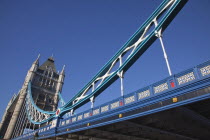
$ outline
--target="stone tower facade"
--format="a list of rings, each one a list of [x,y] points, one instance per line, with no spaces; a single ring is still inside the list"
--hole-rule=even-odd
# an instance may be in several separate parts
[[[31,125],[29,125],[29,122],[26,116],[25,107],[25,100],[27,91],[27,87],[30,80],[32,84],[31,88],[32,94],[32,96],[36,105],[41,109],[47,111],[55,111],[57,107],[58,101],[58,93],[62,91],[62,86],[63,88],[65,74],[64,71],[64,67],[60,73],[56,72],[56,68],[55,66],[53,57],[48,58],[43,64],[39,66],[39,56],[34,62],[29,70],[27,74],[23,85],[19,93],[10,100],[3,116],[0,126],[0,134],[1,138],[8,139],[10,139],[18,136],[22,134],[24,130],[24,128],[31,128]],[[36,126],[33,127],[36,128]]]

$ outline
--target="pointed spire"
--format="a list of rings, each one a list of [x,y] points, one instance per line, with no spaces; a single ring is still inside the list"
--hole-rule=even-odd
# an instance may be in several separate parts
[[[60,71],[60,75],[65,75],[65,65],[64,65],[61,72]]]
[[[41,58],[40,57],[40,54],[38,54],[38,58],[37,59]]]
[[[63,65],[62,72],[65,68],[65,65]]]
[[[54,55],[52,53],[51,57],[50,57],[47,59],[54,62],[54,56],[53,58]]]
[[[33,63],[30,69],[30,71],[36,71],[39,65],[39,63],[40,53],[37,58]]]
[[[38,65],[39,65],[39,61],[40,55],[39,53],[38,56],[36,60],[35,60],[33,64]]]

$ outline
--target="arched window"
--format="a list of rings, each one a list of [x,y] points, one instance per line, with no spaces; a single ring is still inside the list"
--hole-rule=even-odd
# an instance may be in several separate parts
[[[45,99],[45,95],[41,94],[39,94],[38,99],[40,101],[44,101]]]
[[[52,99],[50,98],[48,98],[48,102],[51,104],[52,103]]]

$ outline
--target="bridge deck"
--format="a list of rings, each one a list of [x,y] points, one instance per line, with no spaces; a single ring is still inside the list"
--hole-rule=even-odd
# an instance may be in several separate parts
[[[148,139],[207,139],[210,135],[210,111],[209,107],[210,101],[210,61],[167,78],[161,81],[110,102],[70,117],[66,119],[58,119],[55,121],[61,121],[55,126],[49,125],[29,133],[21,136],[15,139],[28,139],[33,138],[35,133],[37,133],[38,139],[121,139],[139,139],[141,140]]]
[[[70,139],[75,140],[79,139],[84,140],[94,139],[101,140],[108,139],[131,140],[145,140],[150,139],[173,140],[179,140],[208,139],[210,136],[210,124],[208,119],[210,119],[210,110],[207,108],[210,104],[210,99],[206,99],[208,100],[201,101],[184,106],[180,107],[174,108],[160,112],[149,115],[128,120],[90,129],[68,134],[64,134],[56,137],[60,140],[63,139]],[[202,111],[197,109],[199,103],[199,107],[202,107]]]

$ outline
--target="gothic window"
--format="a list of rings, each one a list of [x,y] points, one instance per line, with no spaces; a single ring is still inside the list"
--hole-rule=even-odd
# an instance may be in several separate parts
[[[46,78],[45,85],[48,85],[48,80]]]
[[[43,79],[43,83],[45,83],[46,79]]]
[[[38,99],[40,101],[44,101],[45,99],[45,95],[41,94],[39,94]]]
[[[43,81],[42,80],[42,77],[39,77],[39,82]]]
[[[49,97],[48,101],[51,105],[52,102],[52,99],[50,98]]]

